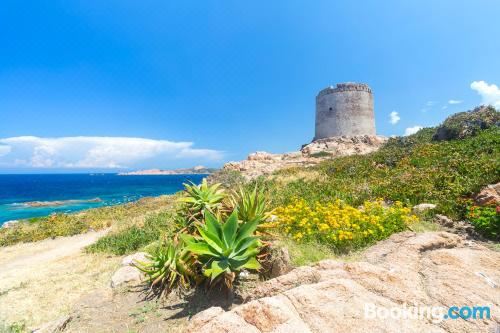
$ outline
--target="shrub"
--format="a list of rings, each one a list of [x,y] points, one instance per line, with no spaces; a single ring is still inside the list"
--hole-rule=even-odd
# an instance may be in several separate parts
[[[474,226],[477,231],[478,231],[486,237],[495,240],[500,240],[500,206],[490,206],[482,207],[473,205],[469,205],[466,217]]]
[[[204,178],[201,184],[197,185],[193,183],[189,184],[184,184],[186,196],[179,199],[179,200],[186,205],[186,215],[188,222],[196,221],[202,219],[206,211],[213,213],[211,214],[217,213],[218,209],[222,206],[222,201],[226,196],[223,189],[220,189],[220,184],[208,185],[206,178]]]
[[[267,212],[269,211],[268,206],[268,201],[265,196],[263,190],[258,190],[258,189],[256,184],[252,190],[245,190],[244,188],[240,187],[238,192],[234,192],[231,198],[231,204],[233,209],[237,209],[239,221],[248,222],[257,220],[260,224],[266,217]]]
[[[188,289],[191,285],[191,279],[194,277],[192,258],[186,250],[180,244],[168,243],[147,257],[152,261],[147,263],[137,262],[136,267],[147,275],[151,288],[151,292],[159,297],[163,295],[167,295],[175,289],[182,290]]]
[[[410,214],[410,209],[405,207],[399,202],[390,207],[385,207],[383,201],[365,202],[363,206],[358,209],[351,206],[338,199],[334,201],[324,204],[317,202],[311,205],[302,200],[296,200],[291,204],[275,209],[276,221],[264,225],[263,227],[278,229],[291,237],[295,240],[308,242],[315,241],[333,246],[337,251],[344,251],[361,247],[386,238],[392,234],[406,229],[407,223],[417,221],[416,217]]]
[[[259,221],[255,220],[241,224],[238,223],[238,214],[235,209],[224,224],[208,211],[205,214],[205,224],[198,226],[198,231],[201,236],[197,237],[186,234],[180,236],[185,241],[187,250],[195,255],[202,268],[204,275],[210,279],[210,284],[216,284],[222,282],[231,291],[233,283],[241,269],[259,269],[260,265],[255,256],[260,252],[261,244],[257,237],[253,236]]]
[[[133,252],[157,240],[163,235],[172,235],[174,226],[175,212],[168,211],[152,215],[146,218],[143,227],[134,225],[118,232],[112,233],[100,238],[97,242],[87,247],[87,251],[91,253],[99,253],[97,252],[111,253],[117,255],[121,255]]]

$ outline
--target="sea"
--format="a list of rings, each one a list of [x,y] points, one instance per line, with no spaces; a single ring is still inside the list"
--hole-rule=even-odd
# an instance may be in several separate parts
[[[122,176],[115,174],[18,174],[14,175],[0,175],[0,225],[8,221],[14,221],[22,219],[45,216],[55,213],[70,213],[92,208],[121,204],[135,201],[143,197],[172,194],[183,189],[183,183],[190,181],[198,184],[206,175],[176,175]]]

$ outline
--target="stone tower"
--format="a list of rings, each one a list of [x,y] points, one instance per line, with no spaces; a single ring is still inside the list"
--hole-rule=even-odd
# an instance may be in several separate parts
[[[316,98],[316,111],[315,134],[314,140],[337,136],[376,135],[374,117],[373,97],[372,92],[368,85],[364,84],[347,82],[338,84],[334,87],[331,86],[320,91]]]

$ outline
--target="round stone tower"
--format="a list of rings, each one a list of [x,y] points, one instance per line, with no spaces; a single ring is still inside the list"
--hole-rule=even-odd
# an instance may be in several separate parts
[[[334,87],[331,86],[320,91],[316,98],[316,112],[315,135],[314,140],[337,136],[376,135],[374,117],[373,97],[372,92],[368,85],[364,84],[347,82],[338,84]]]

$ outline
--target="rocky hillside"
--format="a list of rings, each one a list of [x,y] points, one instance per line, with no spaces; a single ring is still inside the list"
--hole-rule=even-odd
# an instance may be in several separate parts
[[[498,284],[500,280],[500,254],[473,242],[465,242],[458,236],[447,233],[430,233],[418,234],[408,232],[397,234],[366,251],[360,262],[323,261],[311,267],[301,267],[283,276],[263,283],[251,296],[254,300],[226,312],[221,308],[211,308],[196,315],[191,321],[189,332],[211,333],[224,332],[286,332],[290,333],[325,332],[493,332],[500,321],[500,290]],[[439,320],[435,318],[422,319],[386,318],[365,318],[365,304],[386,309],[418,306],[491,305],[491,320]]]
[[[369,136],[340,137],[335,137],[317,140],[303,146],[300,151],[283,154],[273,154],[265,152],[258,152],[250,154],[246,160],[238,162],[229,162],[224,165],[223,171],[235,171],[240,172],[247,179],[253,179],[259,176],[272,174],[275,171],[292,167],[306,167],[315,165],[325,160],[340,156],[359,155],[370,153],[379,149],[387,140],[385,137],[377,136]]]

